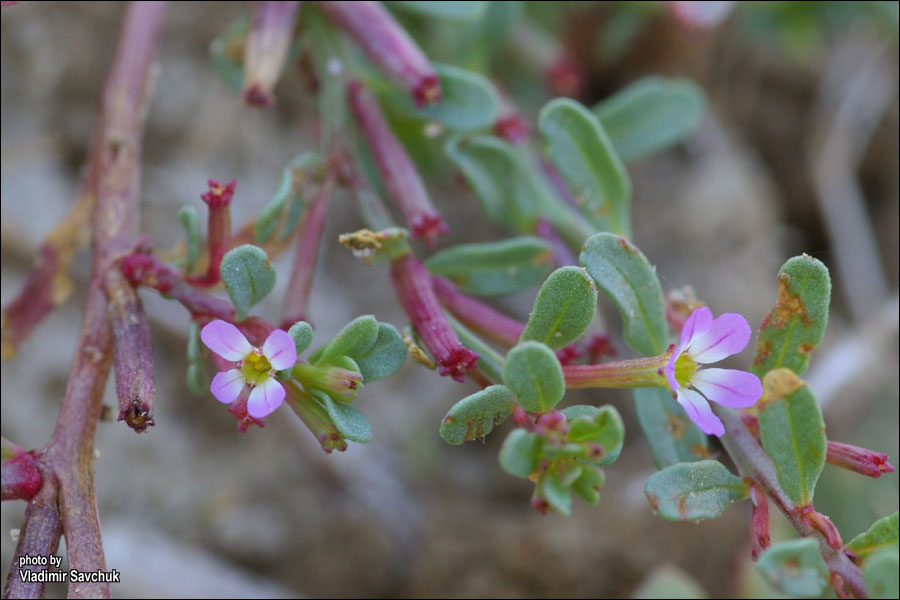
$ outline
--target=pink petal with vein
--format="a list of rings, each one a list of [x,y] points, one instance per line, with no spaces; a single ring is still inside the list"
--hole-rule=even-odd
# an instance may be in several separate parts
[[[240,331],[232,324],[222,320],[214,320],[201,329],[201,340],[210,350],[229,361],[236,362],[245,358],[254,349]]]
[[[749,325],[742,315],[735,313],[725,313],[708,323],[706,327],[702,329],[695,327],[689,346],[689,355],[699,363],[713,363],[740,352],[745,348],[751,337],[751,330]]]
[[[297,362],[297,355],[295,343],[288,333],[279,329],[272,331],[266,340],[262,348],[263,354],[275,370],[283,370],[291,367]]]
[[[720,419],[713,413],[709,404],[705,398],[695,391],[682,389],[677,392],[677,399],[679,403],[684,409],[693,422],[705,433],[720,436],[724,435],[725,431],[724,426]]]
[[[681,333],[680,342],[676,355],[689,346],[696,332],[703,332],[709,327],[713,320],[711,311],[707,306],[703,306],[694,310],[688,318],[683,327]]]
[[[762,396],[763,390],[761,382],[757,376],[746,371],[714,368],[699,370],[691,379],[691,384],[709,400],[724,406],[736,408],[745,408],[753,405]]]
[[[219,402],[229,404],[236,400],[243,390],[245,383],[244,374],[238,369],[233,369],[217,373],[213,379],[210,386],[210,390]]]
[[[264,418],[277,409],[282,403],[285,396],[285,391],[282,385],[276,379],[270,378],[263,383],[255,387],[250,394],[247,407],[249,416],[259,419]]]

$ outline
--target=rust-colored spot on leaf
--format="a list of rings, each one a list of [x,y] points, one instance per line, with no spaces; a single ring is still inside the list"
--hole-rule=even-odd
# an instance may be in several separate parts
[[[712,457],[707,447],[700,444],[694,444],[690,446],[690,454],[700,459],[711,459]]]
[[[789,286],[790,277],[785,274],[779,275],[778,301],[772,311],[766,318],[763,324],[764,328],[768,326],[781,329],[785,328],[791,319],[795,317],[799,317],[807,327],[811,323],[804,304],[800,297],[791,293]]]
[[[648,494],[647,496],[649,504],[650,504],[652,509],[654,512],[658,512],[658,504],[659,502],[658,497],[652,494]]]
[[[677,415],[671,413],[667,415],[667,422],[665,428],[666,432],[668,433],[676,440],[682,439],[688,430],[688,424],[687,420]]]
[[[688,513],[687,509],[686,500],[686,496],[683,495],[678,497],[678,511],[680,520],[687,520]]]
[[[771,342],[768,340],[760,339],[757,345],[755,357],[752,364],[755,366],[764,364],[768,358],[771,352]],[[761,330],[765,329],[768,318],[767,316],[761,327]]]
[[[787,368],[780,368],[771,371],[766,374],[763,379],[763,385],[764,391],[763,396],[758,403],[760,410],[768,404],[791,394],[807,384],[801,379],[791,370]]]

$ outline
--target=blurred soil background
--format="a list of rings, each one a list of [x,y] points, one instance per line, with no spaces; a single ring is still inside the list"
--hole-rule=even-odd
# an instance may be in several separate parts
[[[100,423],[96,480],[108,567],[121,571],[116,597],[392,596],[453,597],[641,597],[695,589],[711,597],[766,597],[774,594],[750,568],[748,538],[749,502],[735,505],[720,519],[695,525],[667,523],[653,516],[642,489],[655,468],[625,393],[568,393],[566,403],[613,403],[625,417],[628,434],[622,456],[610,469],[599,507],[575,501],[571,518],[536,513],[529,506],[532,485],[503,473],[496,460],[508,423],[482,442],[451,448],[438,437],[438,423],[452,404],[475,389],[428,372],[410,359],[397,375],[365,387],[355,404],[373,423],[374,441],[328,456],[287,408],[271,416],[265,428],[237,434],[233,418],[210,396],[197,398],[186,390],[184,347],[188,313],[151,292],[141,292],[153,324],[157,382],[156,427],[139,436],[120,423]],[[526,7],[531,17],[554,32],[587,73],[580,100],[589,106],[645,74],[693,77],[710,96],[709,114],[690,142],[632,165],[634,241],[655,265],[666,289],[689,285],[716,312],[741,312],[756,327],[776,297],[776,271],[788,257],[807,251],[830,266],[835,286],[827,339],[814,354],[808,378],[824,408],[829,437],[887,452],[898,465],[898,56],[896,3],[754,3],[738,6],[717,29],[683,27],[660,5],[555,2]],[[252,110],[222,84],[209,65],[209,43],[234,19],[251,13],[251,3],[176,3],[169,7],[144,145],[141,227],[163,251],[182,238],[175,214],[184,203],[198,207],[207,178],[238,179],[232,222],[244,223],[273,195],[289,158],[315,146],[316,102],[298,63],[281,78],[274,110]],[[73,202],[123,10],[121,3],[25,3],[2,10],[2,302],[18,293],[38,245]],[[78,287],[73,298],[38,327],[15,358],[2,362],[2,435],[24,446],[41,447],[52,435],[79,327],[89,256],[82,251],[74,269]],[[337,234],[362,226],[345,194],[338,192],[329,215],[309,314],[321,341],[351,319],[367,312],[398,326],[407,324],[388,281],[386,265],[365,266],[337,243]],[[849,539],[898,507],[897,473],[873,480],[826,465],[815,503]],[[475,197],[452,177],[426,176],[431,193],[454,233],[440,245],[497,239],[503,233],[486,223]],[[25,503],[3,503],[0,527],[4,580],[15,544],[10,532],[21,525]],[[524,320],[534,292],[496,303]],[[285,285],[284,277],[258,312],[275,317]],[[540,89],[523,102],[527,114],[551,97]],[[620,326],[608,303],[604,313],[612,332]],[[493,65],[498,78],[507,76],[502,52]],[[791,535],[783,521],[775,518],[775,537]],[[444,24],[433,35],[454,36],[453,25]],[[274,263],[285,274],[291,261],[286,254]],[[105,404],[117,405],[110,380]],[[747,365],[749,349],[730,366]],[[621,356],[631,356],[619,338],[615,340]]]

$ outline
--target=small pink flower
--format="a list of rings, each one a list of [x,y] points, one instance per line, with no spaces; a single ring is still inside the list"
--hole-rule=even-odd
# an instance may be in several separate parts
[[[698,365],[716,362],[742,351],[750,340],[751,329],[742,315],[734,313],[726,313],[714,319],[710,308],[702,307],[693,312],[682,329],[680,343],[675,349],[664,370],[673,395],[691,418],[704,433],[722,436],[725,432],[723,423],[712,411],[708,401],[735,408],[745,408],[753,405],[762,395],[762,384],[757,376],[744,371],[714,368],[700,369]]]
[[[280,406],[285,396],[285,391],[281,383],[274,378],[276,372],[293,367],[297,360],[296,346],[293,340],[285,331],[278,329],[272,331],[261,348],[254,347],[234,325],[222,320],[214,320],[201,329],[201,339],[208,348],[224,359],[236,363],[236,368],[220,372],[212,380],[210,390],[219,402],[230,404],[237,400],[246,385],[252,387],[247,403],[247,411],[250,416],[259,419],[266,417]]]

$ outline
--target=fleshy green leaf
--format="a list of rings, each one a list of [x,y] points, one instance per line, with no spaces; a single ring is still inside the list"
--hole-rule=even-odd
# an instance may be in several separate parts
[[[198,362],[192,362],[187,365],[186,380],[189,389],[195,396],[206,396],[209,392],[209,380],[206,372],[202,365]]]
[[[610,405],[605,405],[600,408],[576,405],[562,410],[569,424],[569,431],[566,438],[568,442],[581,445],[584,449],[581,458],[593,462],[596,466],[603,467],[613,463],[618,457],[623,446],[625,431],[621,417],[616,409]]]
[[[504,471],[512,475],[523,478],[528,478],[536,469],[541,455],[542,439],[536,434],[529,432],[524,429],[519,428],[513,430],[504,441],[499,454],[499,462]]]
[[[295,343],[298,356],[309,347],[313,339],[313,328],[308,322],[302,321],[297,321],[289,328],[288,333]]]
[[[308,152],[295,157],[283,171],[280,185],[275,194],[262,210],[255,223],[254,236],[256,243],[261,244],[266,242],[275,231],[279,223],[283,223],[282,232],[282,238],[289,234],[299,220],[299,216],[305,203],[301,193],[304,186],[295,186],[295,179],[300,171],[311,169],[321,162],[320,156],[314,152]],[[298,213],[295,218],[294,212]],[[286,215],[286,204],[288,207]]]
[[[770,370],[785,367],[790,369],[799,376],[806,370],[811,352],[820,343],[827,325],[831,291],[830,273],[823,263],[806,255],[790,258],[782,267],[778,276],[778,300],[761,325],[754,358],[750,370],[761,378]]]
[[[364,353],[354,355],[355,362],[357,363],[359,372],[363,375],[365,384],[390,376],[402,366],[407,356],[407,347],[398,331],[391,325],[387,323],[378,323],[378,335],[374,344],[369,350]]]
[[[519,404],[529,412],[544,412],[553,408],[562,398],[565,392],[565,383],[561,365],[554,352],[546,345],[533,341],[526,341],[515,346],[507,355],[504,367],[504,382],[516,394]]]
[[[628,175],[612,144],[596,116],[576,101],[566,98],[558,98],[547,104],[541,111],[539,118],[539,127],[550,143],[549,156],[567,180],[585,216],[599,229],[622,235],[629,235],[629,211],[631,195],[631,183]]]
[[[706,98],[701,88],[691,80],[649,76],[635,82],[592,108],[592,112],[597,116],[622,161],[628,163],[677,144],[692,135],[703,119],[706,109]]]
[[[504,295],[513,294],[538,284],[550,273],[555,261],[549,243],[537,237],[524,236],[497,242],[462,244],[451,247],[434,254],[425,263],[431,273],[448,278],[465,292],[478,295]]]
[[[250,18],[243,17],[232,22],[210,45],[210,52],[213,69],[219,76],[226,86],[236,93],[242,89],[244,79],[243,64],[243,53],[244,43],[250,28]]]
[[[779,369],[768,373],[764,379],[765,394],[759,405],[759,427],[762,446],[774,463],[778,479],[787,495],[800,506],[811,505],[817,480],[825,464],[826,449],[825,425],[819,405],[809,388],[788,369]],[[777,380],[795,383],[782,383],[780,387],[772,383]]]
[[[757,563],[757,567],[767,581],[781,591],[794,596],[805,597],[818,597],[824,592],[827,582],[828,569],[821,556],[818,543],[815,538],[806,538],[777,542],[771,545],[760,557]]]
[[[564,347],[582,336],[596,315],[597,291],[595,284],[584,269],[572,266],[556,269],[543,284],[538,294],[531,314],[521,337],[522,341],[532,340],[540,342],[555,350]]]
[[[898,545],[898,529],[900,529],[900,525],[898,525],[898,511],[891,515],[878,520],[865,532],[858,535],[846,545],[846,548],[862,558],[865,558],[874,553],[890,546],[894,546]]]
[[[738,477],[729,472],[727,468],[715,459],[673,465],[655,473],[648,479],[645,489],[649,502],[662,518],[672,521],[695,521],[719,517],[730,504],[746,497],[748,493],[745,483]]]
[[[900,552],[896,546],[882,550],[874,554],[866,560],[863,566],[863,572],[866,584],[871,598],[882,598],[886,599],[897,598],[900,593],[900,558]]]
[[[495,426],[503,422],[512,411],[515,400],[513,393],[506,387],[502,385],[492,385],[465,398],[455,404],[442,421],[440,428],[440,435],[447,443],[456,445],[485,436],[492,431]]]
[[[371,315],[364,315],[357,318],[347,324],[335,335],[333,339],[315,351],[310,358],[310,363],[321,364],[329,364],[338,357],[346,355],[352,358],[369,352],[375,344],[379,336],[379,322]]]
[[[220,273],[227,292],[235,308],[237,321],[243,320],[252,306],[262,300],[275,287],[276,273],[265,252],[256,246],[246,244],[231,250],[224,255],[220,264]]]
[[[654,461],[659,470],[680,463],[691,462],[705,459],[709,457],[707,436],[701,432],[667,390],[659,388],[641,388],[633,390],[635,409]]]
[[[200,327],[196,321],[191,321],[189,326],[187,340],[186,357],[189,362],[195,362],[201,360],[201,352]]]
[[[193,206],[184,206],[179,210],[178,217],[185,231],[186,245],[184,264],[185,274],[190,275],[195,265],[200,253],[200,224],[198,214],[196,210]]]
[[[317,390],[310,390],[311,394],[315,396],[323,405],[327,414],[336,428],[345,439],[359,443],[365,443],[371,440],[372,436],[371,426],[364,414],[357,410],[347,403],[336,402],[328,395]]]
[[[593,505],[598,504],[600,500],[599,491],[602,487],[605,481],[605,476],[603,471],[598,467],[590,465],[583,465],[582,470],[577,480],[572,484],[571,489],[574,492],[587,503]]]
[[[414,116],[418,119],[438,122],[449,129],[459,131],[470,131],[487,127],[493,124],[499,110],[499,98],[493,84],[482,75],[451,65],[432,63],[434,68],[440,79],[442,97],[440,101],[421,108],[416,108],[409,94],[399,94],[392,86],[386,100],[391,107],[405,115]]]
[[[538,494],[546,500],[549,505],[563,515],[568,516],[571,514],[571,510],[572,500],[569,486],[559,479],[555,473],[548,473],[545,477],[541,478],[538,487]]]
[[[660,355],[668,346],[668,327],[665,314],[665,305],[660,283],[653,267],[639,249],[626,239],[609,233],[598,233],[586,241],[578,259],[597,284],[614,302],[622,315],[624,326],[624,339],[629,346],[646,356]]]
[[[409,0],[392,0],[387,3],[390,7],[417,14],[426,17],[444,21],[475,21],[481,19],[485,13],[489,2],[481,1],[444,1],[440,2]]]

